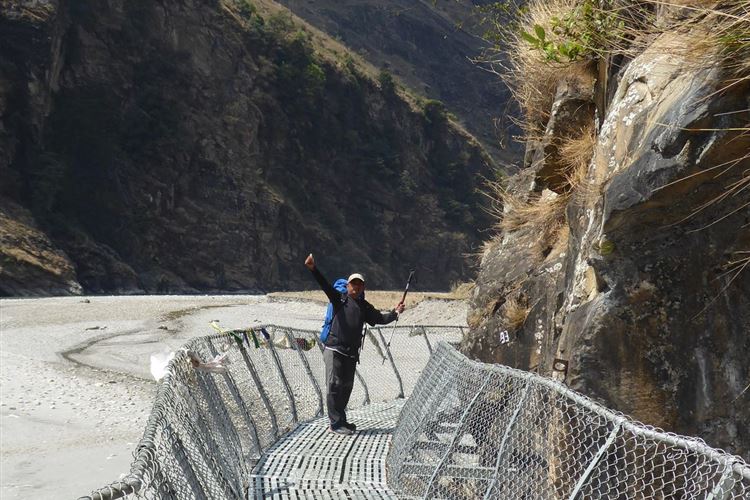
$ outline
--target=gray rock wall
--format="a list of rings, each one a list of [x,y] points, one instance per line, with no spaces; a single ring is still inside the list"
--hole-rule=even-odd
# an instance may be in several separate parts
[[[551,241],[540,242],[545,232],[529,226],[504,234],[484,256],[469,316],[472,331],[462,349],[476,357],[563,378],[570,386],[640,420],[676,432],[701,436],[709,443],[748,457],[750,450],[750,391],[742,392],[750,382],[750,270],[731,264],[747,257],[750,249],[750,191],[731,188],[748,177],[750,137],[738,130],[750,124],[750,87],[747,81],[727,88],[723,68],[694,64],[664,49],[671,41],[668,33],[628,64],[617,77],[581,192],[567,201],[563,226]],[[532,197],[540,191],[551,197],[550,173],[561,170],[547,144],[530,144],[527,158],[538,158],[513,181],[512,188],[520,196]],[[528,306],[528,315],[522,325],[510,321],[507,303],[512,299]],[[553,110],[565,110],[570,93],[561,92]],[[547,132],[553,138],[559,115],[554,111]],[[568,363],[567,370],[558,371],[553,364],[556,358]],[[578,106],[592,120],[593,92],[591,104]]]

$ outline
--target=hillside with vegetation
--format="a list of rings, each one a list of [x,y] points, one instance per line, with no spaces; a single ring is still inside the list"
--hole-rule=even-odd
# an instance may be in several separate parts
[[[746,1],[533,0],[520,7],[507,3],[495,4],[497,48],[509,67],[504,76],[522,108],[527,147],[521,172],[506,182],[494,183],[489,194],[495,201],[497,236],[487,243],[468,318],[471,331],[462,348],[471,356],[549,375],[642,421],[679,433],[701,436],[711,444],[748,457],[750,450],[747,417],[750,413],[750,133],[750,8]],[[517,22],[506,23],[509,12]]]
[[[421,269],[420,287],[443,289],[472,275],[465,256],[476,251],[489,220],[477,190],[482,178],[494,176],[494,165],[477,141],[456,124],[441,102],[411,96],[387,75],[371,68],[337,42],[299,21],[284,8],[242,0],[168,2],[139,0],[109,2],[13,0],[0,6],[0,152],[0,237],[0,290],[3,295],[79,293],[229,292],[313,287],[301,262],[313,250],[330,278],[356,270],[369,274],[373,288],[399,287],[410,267]]]
[[[482,144],[503,168],[510,168],[522,155],[522,146],[512,137],[518,133],[513,121],[517,112],[505,83],[479,62],[489,44],[482,36],[487,28],[484,22],[486,15],[478,6],[492,2],[473,0],[317,0],[313,2],[302,0],[280,0],[282,4],[299,16],[343,43],[377,68],[390,74],[396,80],[423,96],[444,102],[447,108]]]

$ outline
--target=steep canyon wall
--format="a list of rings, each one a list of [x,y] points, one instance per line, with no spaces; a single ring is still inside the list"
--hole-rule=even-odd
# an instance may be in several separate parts
[[[441,103],[405,97],[398,89],[368,76],[343,49],[322,50],[314,37],[287,14],[260,15],[248,1],[102,1],[30,0],[4,3],[0,17],[0,145],[2,266],[0,291],[6,295],[26,294],[245,291],[313,286],[301,263],[306,253],[313,250],[330,278],[356,269],[371,275],[374,288],[400,287],[409,268],[421,268],[421,285],[435,290],[471,276],[463,255],[475,251],[488,220],[476,189],[480,175],[492,176],[492,162],[473,138],[454,125]]]

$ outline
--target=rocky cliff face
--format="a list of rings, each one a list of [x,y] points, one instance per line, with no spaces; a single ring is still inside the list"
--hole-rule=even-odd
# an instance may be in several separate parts
[[[537,217],[505,232],[485,253],[469,316],[472,331],[462,348],[475,357],[556,376],[575,388],[641,420],[676,432],[703,436],[709,443],[746,456],[750,453],[750,396],[744,391],[750,380],[750,272],[743,270],[750,248],[750,193],[748,183],[750,140],[750,87],[748,78],[727,86],[728,75],[720,65],[701,65],[673,48],[685,45],[679,34],[664,33],[636,58],[626,61],[610,81],[607,104],[600,128],[596,123],[597,95],[605,95],[593,66],[560,83],[544,138],[528,145],[526,167],[509,185],[518,206],[505,206],[506,218],[525,207]],[[571,152],[558,149],[564,138],[594,125],[597,137],[573,195],[560,188]]]
[[[17,257],[18,242],[3,236],[2,294],[21,294],[47,287],[34,277],[40,272],[56,283],[51,289],[75,291],[78,283],[87,292],[164,292],[233,291],[313,286],[301,263],[312,250],[331,279],[356,269],[371,275],[372,287],[399,287],[409,267],[422,268],[422,286],[442,289],[470,273],[461,255],[472,251],[486,222],[475,188],[479,174],[491,175],[490,161],[476,141],[453,125],[441,103],[408,101],[395,90],[368,78],[344,51],[322,53],[311,36],[285,14],[260,15],[249,1],[12,1],[0,8],[3,39],[0,48],[0,170],[5,221],[26,220],[52,250],[38,258],[39,266]]]

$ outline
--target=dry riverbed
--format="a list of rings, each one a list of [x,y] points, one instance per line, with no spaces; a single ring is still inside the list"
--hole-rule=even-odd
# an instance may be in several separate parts
[[[241,328],[266,323],[309,329],[319,329],[325,309],[322,292],[297,292],[263,296],[162,296],[78,297],[0,300],[0,497],[4,500],[53,497],[76,498],[117,479],[129,469],[133,450],[143,432],[156,389],[149,367],[151,354],[175,350],[190,338],[213,333],[207,323],[217,321],[225,328]],[[410,294],[400,324],[442,324],[465,325],[466,304],[448,294]],[[368,292],[368,298],[381,308],[391,308],[400,298],[400,292]]]

